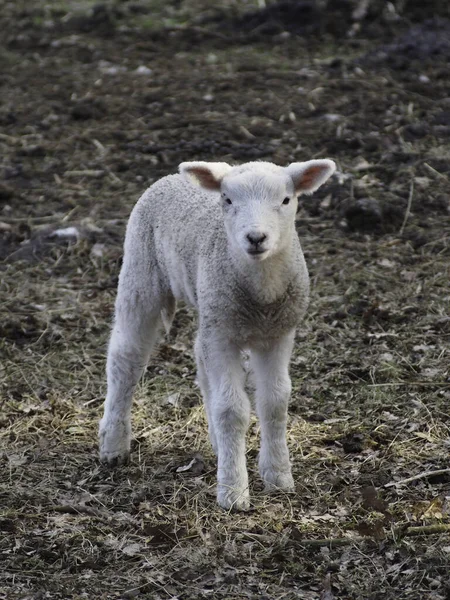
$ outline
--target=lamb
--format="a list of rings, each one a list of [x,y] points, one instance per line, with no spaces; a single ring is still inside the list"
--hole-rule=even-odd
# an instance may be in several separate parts
[[[133,391],[146,365],[163,325],[168,329],[174,316],[177,300],[182,300],[197,308],[199,320],[195,349],[199,383],[207,414],[210,441],[218,459],[217,502],[224,509],[246,510],[250,502],[245,453],[245,438],[250,416],[250,401],[245,390],[245,375],[242,363],[242,349],[250,352],[249,362],[255,385],[255,403],[261,430],[259,471],[267,490],[292,490],[294,485],[286,438],[287,410],[291,389],[289,366],[296,328],[306,312],[309,298],[309,276],[295,226],[299,195],[315,192],[335,171],[334,161],[324,159],[293,163],[284,168],[268,162],[250,162],[236,167],[220,162],[184,162],[179,167],[180,173],[162,178],[146,191],[133,209],[126,231],[123,266],[120,273],[114,321],[107,359],[107,396],[99,430],[101,460],[111,465],[127,462],[130,450],[131,430],[130,417]]]

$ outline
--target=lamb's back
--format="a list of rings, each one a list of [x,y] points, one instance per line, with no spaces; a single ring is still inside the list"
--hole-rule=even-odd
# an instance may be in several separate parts
[[[217,240],[225,235],[220,206],[219,194],[209,193],[192,184],[180,175],[169,175],[159,180],[146,190],[134,208],[128,225],[126,247],[129,246],[130,254],[137,255],[143,252],[148,255],[149,264],[156,265],[165,284],[176,297],[197,306],[197,279],[199,264],[211,251]]]

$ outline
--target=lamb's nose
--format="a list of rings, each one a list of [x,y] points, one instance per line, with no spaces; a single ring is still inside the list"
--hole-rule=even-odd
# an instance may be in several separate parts
[[[263,233],[259,233],[253,232],[252,233],[248,233],[246,237],[247,237],[248,240],[252,245],[257,246],[263,242],[267,237],[267,235]]]

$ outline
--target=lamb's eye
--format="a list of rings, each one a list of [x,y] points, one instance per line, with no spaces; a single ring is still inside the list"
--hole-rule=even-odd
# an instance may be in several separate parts
[[[290,199],[291,198],[287,197],[283,200],[283,204],[285,205],[289,204],[290,200]]]
[[[232,203],[232,202],[229,198],[225,197],[224,200],[226,204],[231,205]]]

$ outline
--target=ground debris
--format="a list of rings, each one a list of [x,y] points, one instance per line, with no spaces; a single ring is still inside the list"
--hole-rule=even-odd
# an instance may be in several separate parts
[[[417,1],[387,3],[373,0],[354,25],[352,14],[360,2],[298,2],[220,3],[174,2],[38,3],[6,3],[0,12],[2,80],[0,186],[0,598],[62,600],[132,598],[199,600],[319,599],[443,600],[447,595],[450,537],[448,460],[450,387],[448,367],[450,231],[448,189],[450,173],[447,26],[443,20],[421,21],[429,8]],[[257,470],[261,430],[253,415],[246,444],[253,506],[244,514],[222,512],[215,504],[216,467],[195,375],[193,313],[180,304],[169,335],[159,346],[135,392],[134,433],[130,463],[111,471],[97,462],[97,431],[105,390],[104,368],[127,217],[138,196],[159,177],[175,171],[183,160],[270,160],[281,164],[328,156],[340,165],[336,176],[317,195],[301,198],[296,224],[311,274],[312,296],[307,319],[297,334],[291,370],[293,388],[287,432],[296,486],[293,494],[265,495]],[[432,10],[441,16],[449,7],[436,1]]]

